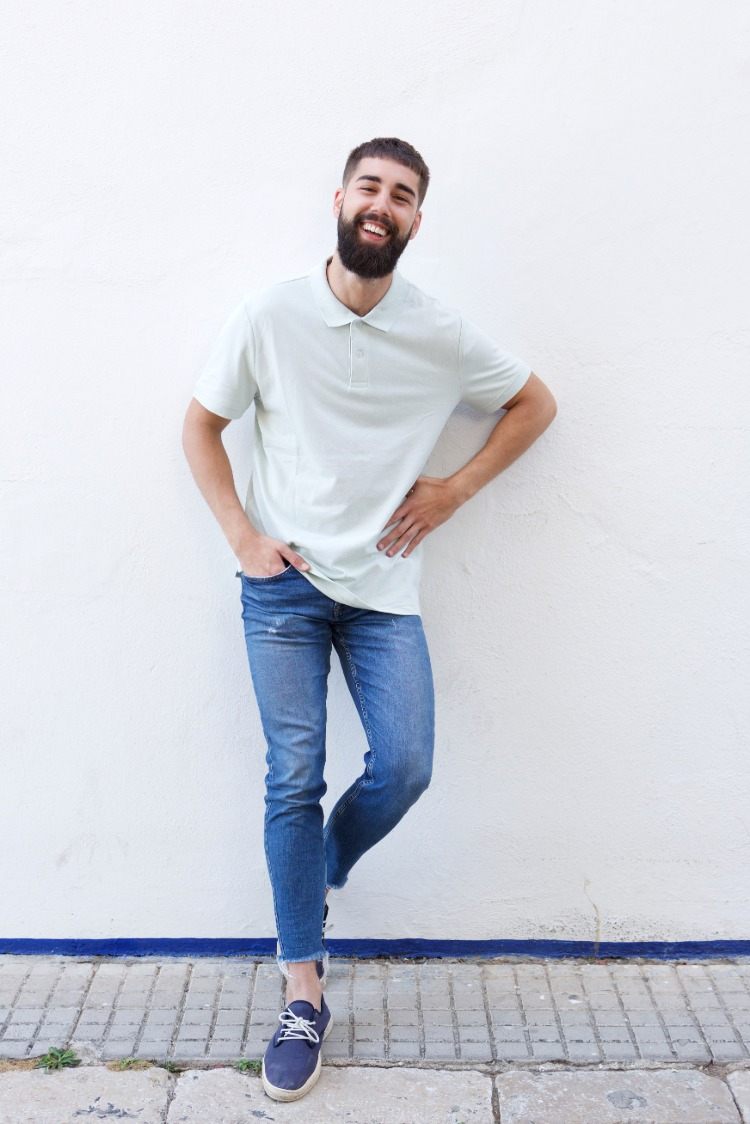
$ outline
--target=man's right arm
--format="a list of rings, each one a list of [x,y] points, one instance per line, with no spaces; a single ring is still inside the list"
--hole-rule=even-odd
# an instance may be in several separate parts
[[[182,442],[186,458],[197,485],[222,529],[229,544],[245,572],[253,576],[269,576],[280,571],[282,558],[300,569],[309,569],[306,561],[285,543],[259,532],[248,519],[237,494],[230,462],[221,435],[231,420],[209,411],[193,397],[186,413],[183,429]]]

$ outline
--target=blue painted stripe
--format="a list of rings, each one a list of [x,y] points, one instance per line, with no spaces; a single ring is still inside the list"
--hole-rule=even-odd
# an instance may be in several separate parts
[[[645,958],[657,960],[750,957],[750,940],[597,942],[578,940],[472,940],[384,939],[330,939],[326,945],[332,956],[367,959],[381,957],[404,958],[486,958],[515,956],[525,958]],[[34,938],[0,939],[0,954],[23,954],[114,957],[165,956],[213,957],[220,956],[275,956],[276,943],[274,938],[221,939],[199,938],[34,939]]]

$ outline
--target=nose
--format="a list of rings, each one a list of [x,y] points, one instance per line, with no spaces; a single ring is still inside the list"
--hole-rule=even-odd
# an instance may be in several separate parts
[[[379,219],[388,224],[391,228],[395,227],[396,223],[391,213],[389,202],[387,197],[372,200],[370,205],[367,209],[367,213],[375,219]]]
[[[384,191],[373,198],[371,208],[373,212],[383,217],[391,218],[390,203],[390,199],[388,193]]]

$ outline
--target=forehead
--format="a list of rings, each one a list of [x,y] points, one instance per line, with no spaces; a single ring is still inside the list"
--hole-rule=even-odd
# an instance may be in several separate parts
[[[418,195],[420,183],[418,174],[405,165],[388,158],[378,157],[365,157],[359,161],[351,176],[351,183],[356,183],[359,176],[377,176],[387,186],[392,187],[399,183],[411,188]]]

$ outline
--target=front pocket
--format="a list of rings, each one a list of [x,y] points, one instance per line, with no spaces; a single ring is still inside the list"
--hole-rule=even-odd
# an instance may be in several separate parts
[[[256,576],[248,575],[242,571],[238,571],[239,575],[241,578],[250,582],[265,582],[272,581],[283,576],[294,568],[290,562],[283,570],[275,574],[264,576]]]

